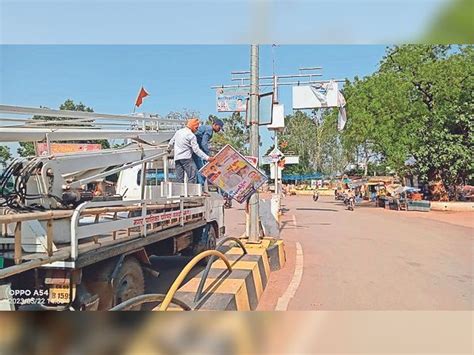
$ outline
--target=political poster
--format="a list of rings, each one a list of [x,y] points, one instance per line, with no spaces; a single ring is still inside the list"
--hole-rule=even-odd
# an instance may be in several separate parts
[[[216,96],[217,112],[245,112],[248,95],[248,89],[236,88],[218,88],[216,91]]]
[[[242,155],[229,145],[227,145],[215,155],[216,160],[208,163],[200,169],[200,173],[208,179],[208,182],[216,186],[238,202],[243,203],[261,187],[268,179],[267,177]]]
[[[258,163],[258,158],[253,156],[245,156],[246,159],[255,167],[257,167]]]

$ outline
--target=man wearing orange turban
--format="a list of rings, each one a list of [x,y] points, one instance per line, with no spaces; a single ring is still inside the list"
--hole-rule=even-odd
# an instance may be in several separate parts
[[[200,149],[195,135],[194,133],[198,130],[200,123],[197,118],[192,118],[187,121],[186,127],[183,128],[177,131],[169,143],[168,149],[170,152],[173,147],[174,149],[174,157],[176,177],[178,182],[184,182],[184,176],[186,172],[189,183],[197,183],[197,168],[192,156],[193,152],[202,159],[206,161],[213,161],[215,157],[209,156]]]
[[[200,125],[200,123],[198,119],[196,118],[192,118],[187,121],[187,125],[186,125],[194,134],[197,131]]]

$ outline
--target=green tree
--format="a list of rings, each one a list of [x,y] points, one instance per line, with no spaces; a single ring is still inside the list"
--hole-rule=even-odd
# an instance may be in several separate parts
[[[214,134],[211,141],[213,148],[216,152],[226,145],[229,144],[242,154],[247,156],[249,153],[249,131],[245,121],[245,117],[241,116],[239,112],[234,112],[231,116],[222,118],[221,119],[224,123],[224,131],[218,134]],[[213,115],[209,115],[206,124],[211,124],[218,116]]]
[[[472,94],[474,90],[474,66],[473,46],[415,45],[405,45],[388,48],[378,71],[368,77],[346,84],[345,91],[349,121],[342,138],[347,151],[371,153],[381,162],[401,174],[408,172],[417,174],[424,181],[440,181],[445,189],[451,189],[458,184],[469,182],[473,177],[473,162],[472,158],[473,140],[472,135],[474,108]],[[408,158],[413,158],[414,163],[408,168],[405,163]]]
[[[73,100],[67,99],[64,103],[60,105],[59,109],[62,110],[76,111],[89,112],[94,112],[92,108],[85,106],[82,102],[75,104]],[[34,144],[30,142],[19,142],[20,146],[17,151],[20,156],[31,156],[35,155],[35,151]],[[110,148],[109,140],[79,140],[77,141],[68,141],[68,143],[92,143],[101,144],[102,148],[105,149]],[[63,117],[56,117],[42,116],[34,115],[33,120],[53,121],[71,120],[71,118]],[[69,127],[74,127],[74,125],[69,125]]]
[[[285,167],[285,172],[289,174],[307,174],[318,172],[328,175],[333,175],[342,171],[346,163],[343,147],[341,143],[339,132],[337,130],[337,110],[313,111],[311,115],[298,110],[294,114],[285,116],[285,128],[279,139],[280,143],[280,150],[287,155],[299,155],[299,164],[295,165],[289,165]]]
[[[0,146],[0,165],[3,167],[7,166],[6,165],[6,161],[8,161],[11,157],[10,151],[8,147],[4,146]]]
[[[417,143],[412,146],[411,154],[416,160],[414,168],[424,180],[435,181],[440,180],[446,189],[452,189],[456,184],[464,183],[473,178],[474,167],[472,158],[473,144],[472,131],[473,127],[474,107],[473,95],[474,89],[474,51],[473,46],[457,47],[436,45],[406,45],[390,49],[385,59],[382,63],[381,70],[395,74],[411,84],[411,99],[416,115],[409,117],[410,125],[414,130],[413,141]]]

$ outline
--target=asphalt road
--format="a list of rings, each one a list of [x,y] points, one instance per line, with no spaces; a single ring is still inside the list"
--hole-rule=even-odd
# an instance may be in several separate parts
[[[281,271],[273,272],[259,305],[258,310],[275,310],[279,301],[286,300],[282,309],[295,310],[473,310],[474,226],[472,212],[460,213],[388,211],[371,205],[357,206],[354,212],[346,210],[342,203],[330,197],[320,197],[319,202],[313,202],[311,196],[288,196],[283,201],[282,231],[281,236],[286,245],[287,263]],[[147,276],[147,292],[165,293],[190,258],[178,257],[152,257],[153,268],[161,273],[158,278]],[[235,203],[233,208],[226,211],[225,219],[227,235],[240,237],[245,229],[244,207]],[[299,242],[302,253],[302,265],[297,265],[296,246]],[[296,279],[300,268],[301,280]],[[294,296],[288,289],[295,288]],[[201,270],[195,269],[193,274]]]
[[[346,210],[342,203],[330,197],[322,197],[315,204],[309,196],[289,196],[283,200],[282,237],[285,241],[288,261],[284,269],[272,274],[269,285],[259,306],[260,310],[274,310],[279,298],[284,296],[289,284],[295,279],[295,263],[295,245],[299,243],[303,253],[302,277],[295,294],[289,301],[287,310],[473,310],[473,296],[474,240],[472,214],[466,213],[421,212],[391,211],[375,207],[371,204],[356,207],[354,212]]]

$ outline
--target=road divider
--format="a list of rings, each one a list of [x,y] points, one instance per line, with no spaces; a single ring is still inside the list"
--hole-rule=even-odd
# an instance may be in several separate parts
[[[243,243],[248,254],[242,254],[242,247],[228,247],[224,254],[230,263],[232,271],[228,270],[226,263],[220,259],[213,262],[208,273],[207,278],[202,289],[202,294],[195,303],[195,295],[199,288],[204,271],[196,275],[179,288],[174,297],[188,305],[194,310],[233,310],[244,311],[255,310],[266,286],[270,276],[270,272],[282,268],[286,261],[283,241],[268,238],[264,238],[260,244]]]

